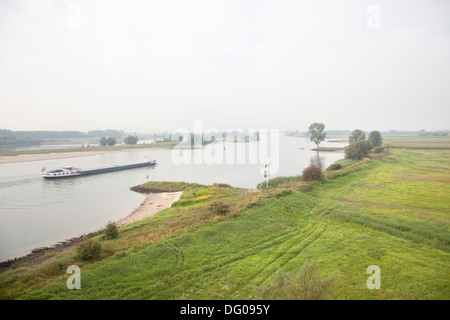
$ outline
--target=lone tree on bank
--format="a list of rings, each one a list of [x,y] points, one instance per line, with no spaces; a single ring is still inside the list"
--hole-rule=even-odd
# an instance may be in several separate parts
[[[379,131],[373,131],[371,132],[370,133],[368,139],[370,141],[374,147],[377,147],[382,145],[382,137]]]
[[[348,142],[351,144],[354,142],[361,140],[365,140],[365,132],[359,129],[354,129],[356,130],[353,130],[349,138]]]
[[[324,131],[325,125],[322,123],[314,123],[309,126],[310,140],[310,141],[314,142],[317,146],[317,151],[319,151],[319,146],[320,142],[324,141],[326,137],[326,133]]]

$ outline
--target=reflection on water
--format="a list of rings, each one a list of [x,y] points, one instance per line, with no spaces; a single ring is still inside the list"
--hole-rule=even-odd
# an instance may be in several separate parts
[[[181,181],[208,184],[220,182],[243,188],[255,188],[257,184],[263,180],[261,163],[250,164],[247,155],[243,165],[234,160],[234,164],[177,164],[173,162],[172,149],[136,149],[74,158],[7,164],[0,164],[0,261],[26,254],[33,248],[51,245],[59,241],[93,231],[98,228],[105,226],[108,221],[116,221],[130,214],[145,199],[144,195],[130,191],[130,187],[152,180],[163,181]],[[312,163],[319,164],[323,169],[344,156],[342,153],[322,152],[318,155],[309,149],[316,147],[306,138],[281,137],[279,145],[279,169],[270,177],[298,175],[306,167]],[[69,165],[85,169],[89,169],[147,161],[155,158],[159,163],[154,171],[149,167],[74,178],[55,180],[46,180],[41,177],[41,167],[49,169]],[[218,149],[249,149],[251,142],[225,146]],[[192,160],[202,150],[189,150]],[[331,146],[339,146],[335,142]]]
[[[316,152],[312,157],[311,155],[310,161],[310,165],[314,165],[319,167],[322,171],[326,169],[325,165],[326,159],[325,161],[325,156],[320,156],[322,155],[318,152]]]

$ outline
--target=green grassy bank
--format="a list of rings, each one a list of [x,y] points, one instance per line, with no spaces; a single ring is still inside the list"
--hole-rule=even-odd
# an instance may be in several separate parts
[[[185,190],[181,199],[169,208],[150,218],[121,227],[118,239],[106,240],[99,236],[95,238],[102,245],[102,252],[96,260],[88,262],[79,260],[74,249],[44,257],[39,264],[26,265],[0,274],[0,298],[5,299],[251,299],[257,297],[255,287],[269,284],[272,275],[279,270],[296,272],[308,261],[318,262],[320,274],[326,277],[336,276],[332,299],[448,299],[450,295],[450,231],[449,226],[450,158],[447,150],[390,150],[389,157],[358,162],[342,161],[344,169],[328,172],[325,181],[306,184],[297,178],[284,180],[270,188],[254,193],[224,185],[205,186],[170,183],[167,187]],[[67,267],[74,264],[81,268],[81,290],[67,290]],[[369,290],[365,284],[369,275],[366,271],[369,265],[378,265],[381,271],[381,290]],[[216,215],[208,205],[215,200],[228,207],[228,214]],[[161,188],[165,183],[156,183]]]

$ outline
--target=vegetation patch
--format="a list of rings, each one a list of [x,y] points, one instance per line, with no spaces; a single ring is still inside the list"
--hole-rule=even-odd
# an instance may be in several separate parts
[[[318,166],[312,165],[310,165],[310,166],[304,169],[302,173],[302,181],[310,181],[323,180],[324,176],[321,170]]]

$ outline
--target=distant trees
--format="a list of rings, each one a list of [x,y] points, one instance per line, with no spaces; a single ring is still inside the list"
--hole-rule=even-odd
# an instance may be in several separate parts
[[[100,138],[99,142],[101,146],[106,146],[108,145],[107,138],[103,136],[103,137]]]
[[[356,130],[353,130],[349,138],[349,143],[352,144],[354,142],[361,140],[365,140],[365,132],[359,129],[354,129]]]
[[[115,137],[109,137],[107,138],[103,136],[103,137],[100,138],[99,142],[101,146],[114,146],[117,142]]]
[[[371,131],[368,138],[368,141],[370,141],[374,147],[377,147],[382,145],[382,137],[380,132],[378,131]]]
[[[360,160],[366,157],[368,157],[369,153],[369,151],[373,149],[373,146],[371,142],[367,140],[360,140],[350,144],[350,145],[345,148],[345,157],[346,159],[355,160]]]
[[[137,144],[138,140],[139,140],[137,136],[128,135],[128,136],[124,138],[124,143],[127,145],[132,145]]]
[[[117,142],[115,137],[108,137],[107,141],[107,145],[110,146],[114,146]]]
[[[309,126],[310,140],[310,141],[314,142],[317,146],[318,149],[319,147],[320,142],[324,141],[326,137],[326,133],[324,131],[325,125],[322,123],[314,123]]]

